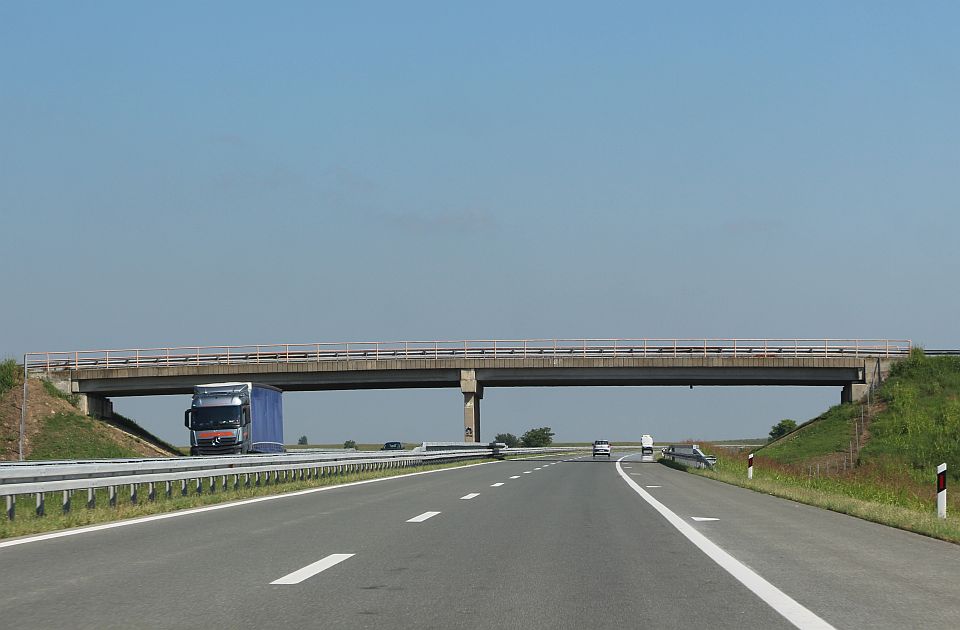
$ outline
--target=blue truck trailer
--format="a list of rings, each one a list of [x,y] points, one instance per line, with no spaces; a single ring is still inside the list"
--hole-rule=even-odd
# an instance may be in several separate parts
[[[283,453],[282,391],[274,387],[254,383],[233,382],[195,385],[191,407],[184,414],[184,424],[190,431],[191,455],[216,455],[250,453]]]

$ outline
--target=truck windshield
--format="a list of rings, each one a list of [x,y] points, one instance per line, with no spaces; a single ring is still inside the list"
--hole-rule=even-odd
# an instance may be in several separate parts
[[[231,405],[233,406],[221,406],[194,408],[192,414],[191,427],[195,430],[203,430],[224,427],[232,427],[239,426],[241,415],[241,406]]]

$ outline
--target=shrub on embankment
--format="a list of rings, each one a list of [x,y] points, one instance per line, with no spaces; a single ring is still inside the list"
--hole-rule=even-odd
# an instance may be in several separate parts
[[[14,359],[8,359],[0,362],[0,396],[21,383],[21,376],[22,372],[20,367]]]

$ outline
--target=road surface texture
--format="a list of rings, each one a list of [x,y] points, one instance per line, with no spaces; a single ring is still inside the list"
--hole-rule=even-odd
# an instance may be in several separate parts
[[[443,628],[744,628],[834,627],[839,628],[947,628],[960,624],[960,547],[720,483],[628,457],[618,465],[616,454],[611,460],[580,457],[505,461],[296,495],[51,539],[0,542],[0,618],[6,628]],[[802,614],[783,613],[709,557],[636,490],[628,479],[690,527],[742,563],[743,571],[777,588]]]

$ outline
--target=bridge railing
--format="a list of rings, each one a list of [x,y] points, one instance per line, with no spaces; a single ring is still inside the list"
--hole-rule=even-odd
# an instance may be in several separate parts
[[[621,339],[553,339],[349,342],[294,344],[259,344],[235,346],[190,346],[39,352],[25,354],[26,368],[31,372],[64,370],[287,363],[340,361],[369,361],[419,359],[510,359],[576,357],[590,358],[649,357],[731,357],[735,358],[806,357],[895,357],[907,355],[911,348],[911,340],[873,339],[796,339],[625,338]]]

